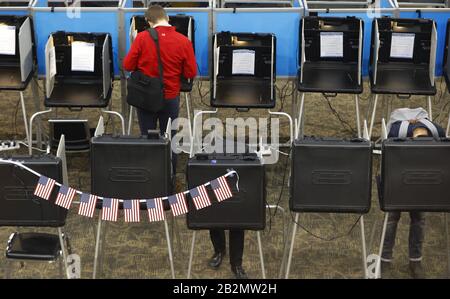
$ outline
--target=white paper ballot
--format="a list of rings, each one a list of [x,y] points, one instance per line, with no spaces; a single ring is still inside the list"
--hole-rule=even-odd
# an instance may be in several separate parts
[[[320,35],[320,56],[323,57],[343,57],[343,33],[341,32],[321,32]]]
[[[253,50],[241,49],[243,50],[233,50],[232,63],[232,73],[233,75],[238,74],[250,75],[254,75],[255,71],[255,51]]]
[[[57,72],[56,67],[56,60],[55,47],[52,47],[49,51],[49,60],[50,78],[51,78],[55,76]]]
[[[95,52],[95,43],[88,43],[84,42],[74,41],[71,47],[72,51],[71,68],[72,71],[77,71],[94,72]]]
[[[0,25],[0,54],[5,55],[15,55],[16,53],[16,26]]]
[[[411,59],[413,58],[414,48],[415,34],[405,33],[392,33],[390,57],[395,58],[404,58]]]

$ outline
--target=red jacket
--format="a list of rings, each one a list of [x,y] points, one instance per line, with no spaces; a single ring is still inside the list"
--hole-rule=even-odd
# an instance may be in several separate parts
[[[188,38],[181,34],[175,31],[175,27],[159,26],[155,28],[158,33],[160,49],[160,53],[163,66],[164,91],[166,99],[172,99],[178,96],[180,92],[180,79],[181,75],[188,79],[195,78],[197,71],[197,66],[192,45]],[[124,70],[131,71],[139,70],[146,75],[151,77],[155,77],[159,76],[157,53],[155,44],[146,30],[137,35],[123,63]]]

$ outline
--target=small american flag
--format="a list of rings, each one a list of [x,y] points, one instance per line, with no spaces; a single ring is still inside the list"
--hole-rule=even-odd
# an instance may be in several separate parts
[[[227,199],[232,197],[233,195],[227,181],[225,176],[222,176],[210,182],[212,188],[215,194],[218,201],[220,202]]]
[[[55,180],[52,179],[44,176],[40,176],[39,180],[34,192],[34,195],[44,199],[48,200],[52,192],[53,188],[55,184]]]
[[[60,206],[66,209],[69,209],[76,193],[76,190],[70,187],[65,186],[61,185],[59,192],[56,199],[55,204]]]
[[[139,222],[140,220],[140,209],[139,200],[124,200],[123,205],[123,207],[125,215],[125,222]]]
[[[200,186],[190,190],[189,192],[191,196],[195,206],[197,210],[207,207],[211,205],[211,202],[209,197],[207,193],[206,187],[203,185]]]
[[[148,199],[146,203],[147,203],[147,209],[149,217],[149,221],[152,222],[157,221],[161,221],[165,220],[165,216],[163,206],[162,198],[157,198],[153,199]]]
[[[84,216],[92,218],[93,216],[97,200],[98,196],[85,193],[82,193],[80,200],[80,204],[78,214]]]
[[[188,213],[188,209],[186,204],[185,197],[184,193],[178,193],[178,194],[170,196],[168,198],[169,203],[171,207],[172,212],[174,216],[177,216]]]
[[[103,197],[102,212],[102,220],[109,221],[117,221],[118,209],[119,201],[118,199],[104,198]]]

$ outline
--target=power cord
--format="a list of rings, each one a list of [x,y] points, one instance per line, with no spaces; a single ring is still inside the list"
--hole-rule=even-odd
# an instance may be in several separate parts
[[[329,98],[324,94],[322,94],[323,97],[326,101],[331,111],[340,122],[346,131],[350,132],[353,136],[356,135],[356,132],[348,122],[344,120],[334,107],[333,107]]]

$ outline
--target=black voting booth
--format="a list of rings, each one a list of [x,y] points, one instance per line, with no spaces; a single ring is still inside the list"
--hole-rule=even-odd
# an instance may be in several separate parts
[[[95,0],[48,0],[47,5],[49,7],[70,7],[74,6],[83,7],[118,7],[120,2],[121,1],[115,0],[99,0],[101,1]]]
[[[16,90],[21,91],[25,90],[33,75],[35,69],[36,53],[36,49],[34,39],[33,23],[31,18],[27,16],[0,15],[0,29],[2,33],[2,39],[7,38],[11,40],[5,40],[5,44],[0,51],[0,90]]]
[[[10,261],[38,261],[53,262],[59,259],[60,276],[63,277],[63,265],[66,257],[64,241],[65,237],[61,229],[65,224],[68,211],[54,204],[59,189],[55,186],[48,200],[42,199],[34,195],[34,190],[40,178],[17,165],[4,162],[0,162],[0,175],[2,179],[0,186],[0,226],[33,227],[33,231],[17,231],[10,235],[5,252],[5,264],[4,268],[5,278],[10,278]],[[62,160],[50,155],[41,155],[37,156],[20,156],[10,157],[14,161],[21,162],[25,166],[59,182],[63,180]],[[34,231],[38,227],[53,227],[58,229],[58,235]]]
[[[104,197],[109,197],[113,196],[122,199],[149,198],[162,197],[172,193],[172,182],[171,151],[170,142],[167,138],[163,137],[154,135],[136,137],[134,136],[122,136],[104,135],[91,138],[91,179],[92,193]]]
[[[408,98],[412,95],[419,95],[426,96],[428,100],[428,112],[432,121],[432,107],[431,96],[435,95],[437,91],[435,84],[435,70],[437,39],[437,34],[435,21],[427,19],[410,19],[384,17],[374,19],[372,26],[372,36],[369,71],[371,90],[374,97],[369,130],[369,136],[371,136],[375,117],[378,100],[378,95],[393,94],[400,98]]]
[[[450,36],[449,38],[450,32],[450,20],[448,20],[446,28],[446,36],[444,52],[443,67],[443,74],[446,82],[447,88],[450,92],[450,67],[449,58]]]
[[[296,212],[354,213],[367,213],[370,209],[372,179],[371,181],[372,167],[372,145],[368,140],[360,139],[345,140],[333,138],[324,138],[306,137],[301,139],[296,139],[293,144],[293,149],[291,184],[290,209]]]
[[[221,0],[220,3],[221,7],[226,8],[275,8],[292,7],[292,2],[294,1],[288,0],[266,0],[262,1],[258,0]]]
[[[306,4],[307,4],[308,8],[312,9],[319,8],[328,8],[326,9],[335,8],[363,8],[367,7],[375,2],[375,0],[305,0]]]
[[[382,150],[381,178],[379,191],[380,207],[384,212],[401,211],[446,212],[450,212],[450,199],[448,189],[450,182],[450,139],[442,138],[437,140],[432,138],[389,138],[383,141]]]
[[[38,226],[59,227],[64,225],[67,213],[67,210],[60,207],[54,204],[59,189],[55,187],[48,201],[34,196],[34,191],[39,178],[25,170],[15,165],[0,162],[0,177],[2,177],[2,182],[0,186],[0,226]],[[62,163],[60,159],[49,155],[43,155],[39,156],[19,156],[11,157],[12,160],[16,160],[21,162],[26,166],[58,182],[62,182]]]
[[[107,33],[76,33],[59,31],[51,34],[46,45],[46,89],[45,106],[50,107],[106,107],[109,103],[112,91],[112,83],[114,79],[113,69],[112,48],[111,36]],[[94,47],[94,68],[90,70],[73,69],[72,62],[72,48],[75,42]],[[55,66],[56,73],[52,72]]]
[[[300,25],[299,35],[300,46],[299,57],[300,67],[298,79],[298,91],[307,92],[334,93],[362,93],[363,89],[362,82],[361,62],[363,33],[363,24],[362,20],[352,17],[341,18],[337,17],[323,17],[311,16],[302,18]]]
[[[104,135],[93,137],[91,141],[91,192],[102,197],[122,199],[126,200],[163,197],[173,193],[171,155],[170,139],[160,136],[159,132],[150,132],[148,136],[132,136],[126,135],[122,136]],[[98,262],[104,243],[100,237],[102,233],[102,219],[99,215],[96,239],[93,278],[96,278]],[[169,232],[166,219],[164,222],[168,246],[169,259],[171,267],[172,279],[175,275]],[[140,210],[147,210],[146,202],[140,202]],[[164,210],[169,210],[168,200],[163,200]],[[119,209],[123,209],[123,202],[119,202]],[[101,208],[102,203],[98,202],[97,208]]]
[[[245,108],[271,108],[275,106],[276,94],[275,96],[276,65],[276,38],[274,34],[256,33],[246,33],[220,32],[213,35],[213,57],[211,77],[211,106],[216,107]]]
[[[436,89],[434,80],[436,45],[436,28],[433,20],[423,19],[407,19],[383,17],[374,20],[372,28],[372,35],[371,58],[372,64],[369,69],[370,79],[372,92],[376,94],[435,95]]]
[[[239,192],[236,187],[237,176],[232,177],[228,177],[229,185],[233,193],[233,197],[219,203],[216,199],[213,192],[208,185],[207,190],[213,206],[197,211],[191,199],[188,200],[189,212],[187,218],[187,225],[189,229],[232,229],[263,230],[265,227],[265,211],[266,207],[265,174],[264,166],[255,154],[230,155],[232,154],[197,154],[188,161],[187,172],[187,178],[188,188],[191,189],[226,174],[231,169],[236,171],[239,176]]]
[[[195,19],[190,16],[179,14],[173,16],[169,16],[169,24],[175,27],[176,31],[186,36],[192,43],[193,48],[195,53]],[[132,17],[131,21],[130,32],[130,39],[133,43],[136,34],[143,31],[148,29],[149,25],[144,16],[140,15]],[[193,80],[180,77],[181,85],[180,92],[191,92],[193,85]]]

